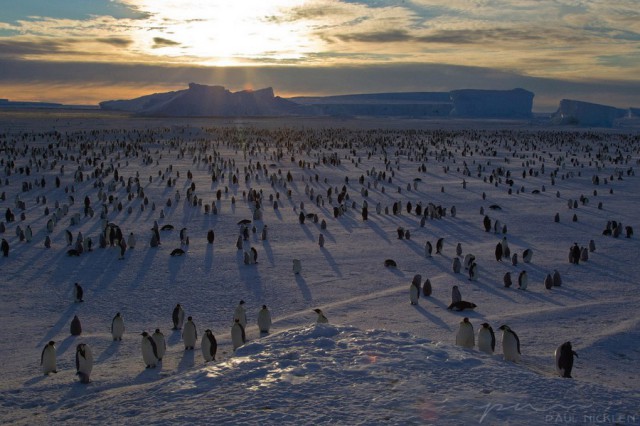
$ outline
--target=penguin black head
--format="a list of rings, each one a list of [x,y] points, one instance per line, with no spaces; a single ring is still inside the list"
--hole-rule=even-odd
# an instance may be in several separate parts
[[[240,300],[239,304],[241,305],[245,304],[244,300]]]
[[[235,323],[239,323],[239,319],[237,317],[234,321]]]
[[[319,309],[317,308],[313,310],[315,311],[313,312],[319,313],[323,312]]]
[[[469,323],[469,319],[468,317],[464,317],[463,320],[464,323]]]
[[[49,346],[53,346],[55,345],[55,341],[49,341],[48,344]]]
[[[192,316],[189,316],[188,319],[188,321],[192,321]]]
[[[482,323],[482,327],[485,328],[490,328],[490,325],[489,324],[485,322],[486,323]]]
[[[266,305],[262,305],[262,309],[267,309],[267,306]]]
[[[155,328],[155,333],[160,333],[160,329],[158,327],[156,330]]]
[[[144,330],[141,334],[142,336],[147,337],[148,335],[149,334],[145,331]]]
[[[502,325],[498,328],[501,330],[506,331],[510,331],[510,330],[509,326],[505,325]]]
[[[205,329],[205,334],[207,334],[207,335],[212,333],[213,332],[209,329],[207,329],[206,331]]]

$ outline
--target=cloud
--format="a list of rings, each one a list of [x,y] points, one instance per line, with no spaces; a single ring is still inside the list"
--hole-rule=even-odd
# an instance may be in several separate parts
[[[154,43],[152,47],[154,49],[172,46],[180,45],[181,43],[168,39],[160,37],[154,37],[153,40]]]
[[[110,45],[120,47],[127,47],[133,43],[132,39],[127,38],[117,37],[110,37],[106,38],[98,38],[97,41]]]

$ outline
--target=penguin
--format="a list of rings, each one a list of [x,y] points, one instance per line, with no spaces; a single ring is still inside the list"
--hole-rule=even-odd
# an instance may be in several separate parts
[[[436,254],[442,254],[443,246],[444,242],[444,238],[439,238],[436,243]]]
[[[503,283],[505,288],[507,288],[511,287],[512,283],[511,273],[510,272],[506,272],[503,278]]]
[[[186,323],[185,323],[182,335],[185,347],[185,350],[193,350],[195,346],[197,339],[197,330],[194,322],[193,321],[191,316],[189,316]]]
[[[299,275],[301,271],[301,261],[298,259],[293,259],[293,270],[294,274]]]
[[[511,261],[513,266],[517,266],[518,262],[518,255],[517,253],[513,253]]]
[[[520,342],[517,334],[506,325],[503,325],[498,328],[503,331],[502,340],[502,344],[504,359],[506,361],[519,362],[521,354],[520,347]]]
[[[496,261],[500,262],[502,260],[503,250],[502,245],[499,241],[496,245],[495,250],[495,255]]]
[[[474,262],[470,264],[468,275],[469,273],[469,280],[472,281],[476,281],[478,276],[478,273],[477,264]]]
[[[410,294],[409,292],[410,300],[410,304],[413,305],[417,305],[420,293],[419,282],[417,286],[415,283],[415,278],[414,280],[410,286]]]
[[[72,233],[68,230],[65,230],[65,234],[67,245],[67,246],[71,246],[73,242],[73,237]]]
[[[549,290],[550,289],[553,287],[553,279],[551,275],[552,274],[547,274],[544,280],[544,284],[545,288]]]
[[[425,245],[425,256],[427,257],[431,257],[432,253],[432,245],[428,240]]]
[[[169,224],[165,224],[167,225],[163,225],[160,229],[163,231],[167,231],[175,229],[174,228],[174,226]]]
[[[502,256],[506,258],[510,258],[511,256],[511,254],[509,246],[506,237],[503,237],[501,242],[502,246]]]
[[[557,270],[554,270],[553,279],[553,286],[560,287],[562,284],[562,280],[560,274]]]
[[[456,345],[461,346],[467,348],[473,348],[475,344],[475,339],[473,327],[469,320],[466,316],[459,324],[459,328],[456,335]]]
[[[246,340],[245,329],[240,323],[238,319],[235,319],[231,329],[231,335],[233,347],[234,351],[241,346],[245,344]]]
[[[523,251],[522,258],[524,263],[530,263],[532,259],[533,253],[532,249],[526,249]]]
[[[119,258],[120,260],[124,260],[124,256],[126,252],[127,246],[127,245],[124,239],[123,239],[119,241],[120,256]]]
[[[207,234],[207,240],[208,244],[213,244],[215,237],[214,231],[211,229],[210,229]]]
[[[141,345],[141,349],[143,360],[147,368],[155,368],[158,361],[158,357],[157,348],[155,343],[151,336],[145,331],[140,335],[142,336]]]
[[[468,253],[465,257],[463,263],[464,268],[465,270],[469,270],[470,266],[475,262],[475,256],[472,254]]]
[[[328,323],[328,319],[324,314],[322,310],[318,308],[317,308],[313,310],[315,311],[317,315],[317,322],[318,324],[323,323]]]
[[[164,334],[157,328],[152,336],[151,336],[156,346],[157,355],[158,361],[162,361],[163,357],[166,352],[166,343]]]
[[[42,370],[44,375],[48,375],[51,373],[57,373],[56,362],[56,349],[54,341],[49,341],[44,347],[41,356],[41,362]]]
[[[90,376],[93,366],[93,356],[91,348],[87,344],[81,343],[77,345],[75,358],[77,375],[79,376],[80,382],[86,384],[90,382]]]
[[[183,244],[184,245],[187,240],[187,228],[185,227],[180,230],[180,238],[181,244]]]
[[[240,325],[242,325],[242,327],[246,327],[247,321],[246,311],[244,305],[245,304],[244,300],[240,300],[240,301],[237,307],[235,308],[234,315],[233,319],[239,321]]]
[[[477,305],[471,302],[460,300],[461,301],[454,302],[449,305],[447,309],[449,310],[462,311],[466,309],[471,309],[471,310],[477,307]]]
[[[182,328],[184,321],[184,311],[179,302],[175,307],[172,313],[173,329],[173,330],[177,330]]]
[[[397,267],[397,263],[392,259],[385,259],[384,264],[385,267],[390,267],[395,268]]]
[[[136,244],[136,238],[133,232],[132,231],[129,235],[127,242],[128,247],[132,249],[134,249]]]
[[[494,332],[492,328],[489,324],[485,322],[479,330],[477,337],[478,348],[479,350],[488,354],[493,354],[495,350],[495,336]]]
[[[201,344],[201,348],[203,356],[205,362],[215,361],[215,358],[217,350],[217,342],[211,330],[207,329],[202,337]]]
[[[518,278],[518,283],[519,289],[524,290],[526,290],[528,283],[528,277],[527,272],[523,270],[519,273]]]
[[[456,256],[460,257],[461,256],[463,251],[462,248],[461,243],[457,243],[456,248]]]
[[[8,257],[10,248],[8,242],[4,239],[3,238],[0,244],[0,250],[2,251],[3,255],[3,257]]]
[[[451,304],[454,304],[462,300],[460,291],[457,285],[452,286]]]
[[[567,378],[572,378],[571,374],[573,366],[574,360],[574,356],[578,358],[578,354],[572,350],[571,342],[567,341],[559,346],[555,351],[555,355],[556,369],[560,377]]]
[[[74,315],[74,317],[71,322],[70,327],[70,331],[71,335],[77,336],[81,334],[82,330],[81,323],[77,315]]]
[[[423,284],[422,290],[425,297],[427,297],[431,296],[432,292],[432,287],[431,283],[429,279],[426,279]]]
[[[74,298],[76,303],[81,302],[83,302],[83,288],[76,282],[74,285]]]
[[[269,333],[272,322],[270,311],[268,310],[266,305],[262,305],[262,307],[258,314],[257,321],[258,326],[260,333],[265,334]]]
[[[461,265],[462,266],[459,258],[458,257],[454,257],[452,261],[452,269],[455,274],[460,273],[461,269]]]
[[[112,320],[111,330],[112,336],[114,341],[121,341],[125,328],[123,318],[119,311]]]

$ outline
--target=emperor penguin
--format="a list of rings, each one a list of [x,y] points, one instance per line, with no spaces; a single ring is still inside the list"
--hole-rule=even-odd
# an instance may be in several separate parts
[[[128,247],[132,249],[134,249],[136,244],[136,238],[133,232],[132,231],[129,235],[127,242]]]
[[[520,347],[520,342],[517,334],[506,325],[503,325],[498,328],[503,331],[502,340],[502,344],[504,359],[506,361],[519,362],[521,354]]]
[[[511,287],[512,283],[511,273],[507,271],[503,277],[503,283],[505,288],[507,288]]]
[[[215,358],[217,350],[217,342],[215,337],[211,330],[207,329],[204,334],[202,338],[201,344],[201,348],[203,356],[205,362],[215,361]]]
[[[425,257],[431,257],[432,253],[432,245],[428,240],[425,245]]]
[[[269,333],[272,322],[271,315],[266,305],[262,305],[262,307],[258,314],[257,321],[258,327],[261,333],[265,334]]]
[[[458,302],[462,301],[462,299],[460,291],[457,285],[454,285],[452,288],[451,304],[454,304]]]
[[[511,256],[510,249],[506,237],[503,237],[501,242],[502,248],[502,256],[506,258],[510,258]]]
[[[452,261],[452,269],[455,274],[460,273],[461,269],[461,262],[459,257],[454,257]]]
[[[82,330],[81,323],[77,315],[74,315],[74,317],[71,322],[70,327],[70,331],[71,335],[77,336],[81,334]]]
[[[114,341],[121,341],[123,334],[125,330],[124,321],[122,316],[119,311],[114,317],[112,321],[111,330],[112,336]]]
[[[328,319],[324,314],[322,310],[318,308],[317,308],[313,310],[315,311],[317,315],[317,323],[328,323]]]
[[[443,247],[444,243],[444,238],[439,238],[436,243],[436,254],[442,254]]]
[[[83,302],[83,288],[76,282],[74,285],[74,298],[75,302]]]
[[[479,350],[488,354],[493,354],[495,349],[495,336],[494,332],[492,328],[489,324],[485,322],[479,330],[477,335],[478,343],[478,348]]]
[[[574,360],[574,356],[577,357],[578,355],[572,348],[571,342],[567,341],[558,347],[555,352],[555,357],[556,369],[560,377],[568,378],[572,378],[571,374],[573,366]]]
[[[245,344],[246,340],[245,329],[240,323],[238,319],[235,319],[231,329],[231,335],[233,347],[234,351],[241,346]]]
[[[79,376],[80,382],[85,384],[90,382],[90,376],[93,366],[93,356],[91,348],[87,344],[81,343],[77,345],[75,358],[77,375]]]
[[[56,349],[54,341],[49,341],[45,346],[41,354],[41,363],[43,374],[47,375],[51,373],[57,373],[56,362]]]
[[[495,255],[496,261],[501,261],[503,253],[503,248],[501,242],[499,242],[496,244],[495,251]]]
[[[468,270],[469,280],[472,281],[476,281],[478,277],[478,271],[477,264],[474,262],[470,264],[469,271]]]
[[[190,350],[194,349],[197,338],[197,330],[194,322],[193,321],[191,316],[189,316],[186,323],[185,323],[182,335],[185,347],[185,350]]]
[[[177,330],[182,328],[183,327],[184,319],[184,311],[180,303],[178,303],[173,310],[172,315],[173,326],[173,330]]]
[[[162,361],[163,357],[166,352],[166,343],[164,334],[157,328],[152,336],[151,336],[156,346],[157,354],[158,361]]]
[[[414,279],[411,284],[410,287],[410,304],[413,305],[417,305],[420,293],[420,279],[422,278],[418,278],[417,283],[416,285],[416,280],[414,276]]]
[[[145,331],[141,334],[142,338],[141,345],[141,349],[143,360],[147,368],[155,368],[157,364],[158,360],[157,348],[154,341],[150,335]]]
[[[473,348],[475,344],[475,339],[473,327],[467,316],[459,324],[459,328],[456,335],[456,345],[461,346],[467,348]]]
[[[524,290],[526,290],[528,283],[528,277],[527,272],[523,270],[519,273],[518,278],[518,283],[519,289]]]
[[[235,308],[234,315],[233,319],[239,321],[239,322],[242,327],[246,327],[247,321],[246,311],[244,305],[245,304],[244,300],[240,300],[240,301],[237,307]]]

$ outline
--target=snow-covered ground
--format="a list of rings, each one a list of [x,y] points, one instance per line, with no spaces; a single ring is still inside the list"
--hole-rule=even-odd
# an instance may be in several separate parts
[[[639,239],[601,235],[609,220],[637,228],[640,186],[635,172],[640,155],[640,134],[636,131],[552,131],[499,123],[445,124],[448,129],[402,130],[406,122],[315,122],[168,120],[110,118],[93,113],[64,115],[0,116],[2,219],[10,256],[0,258],[0,322],[5,326],[0,345],[0,422],[15,424],[240,424],[640,424],[640,344]],[[138,244],[119,261],[119,248],[98,246],[102,226],[98,181],[104,183],[108,221],[135,235]],[[477,331],[485,321],[497,332],[495,355],[454,346],[459,323],[466,315]],[[167,339],[168,351],[158,369],[146,369],[141,356],[141,332],[161,328]],[[195,351],[185,351],[180,332],[171,330],[171,313],[177,302],[193,317],[199,333]],[[75,346],[82,342],[92,347],[95,362],[90,385],[80,384],[75,373]],[[572,380],[556,377],[553,350],[569,340],[577,353]],[[242,298],[248,313],[247,344],[233,353],[230,334],[234,310]],[[501,324],[508,324],[520,337],[522,360],[518,364],[503,361]],[[477,258],[478,279],[470,282],[466,271],[452,272],[457,244]],[[44,376],[39,365],[42,348],[50,340],[56,341],[58,373]],[[93,240],[93,250],[76,257],[67,256],[66,230]],[[410,306],[409,287],[415,273],[432,282],[433,294]],[[204,364],[199,336],[209,327],[219,342],[217,361]],[[422,221],[414,212],[418,202],[446,207],[445,217]],[[256,325],[257,312],[266,303],[274,317],[271,335],[261,337]],[[454,284],[477,309],[460,312],[447,310]],[[596,247],[585,263],[569,264],[568,253],[574,242],[587,248],[591,239]],[[495,260],[494,248],[504,235],[519,264]],[[124,315],[126,331],[122,342],[111,341],[110,324],[117,311]],[[480,211],[507,226],[507,233],[485,232]],[[262,191],[262,220],[254,220],[249,190]],[[160,232],[161,246],[149,247],[154,222],[175,228]],[[242,251],[236,248],[242,218],[252,220]],[[57,204],[68,209],[49,234],[46,226]],[[563,286],[546,290],[542,281],[557,269]],[[333,208],[344,185],[346,213],[335,219]],[[511,195],[504,175],[490,183],[489,175],[500,167],[512,175]],[[82,321],[82,336],[70,336],[69,326],[74,314]],[[15,228],[31,226],[32,241],[20,241]],[[245,266],[242,255],[253,246],[259,262]],[[73,303],[73,283],[84,287],[84,303]],[[519,291],[516,277],[525,269],[529,276],[528,289]],[[186,198],[191,184],[204,205],[194,207]],[[330,324],[316,325],[315,307],[324,310]],[[84,217],[84,196],[89,196],[95,216]],[[524,249],[534,250],[531,263],[522,263]],[[189,245],[180,245],[181,228],[187,228]],[[410,231],[410,239],[398,239],[398,226]],[[17,220],[7,224],[3,212],[12,209]],[[292,273],[293,259],[301,259],[301,274]],[[504,273],[511,272],[513,287],[503,287]],[[434,254],[437,239],[444,238],[443,254]],[[318,214],[317,224],[311,216],[300,224],[299,213]],[[392,204],[401,200],[402,214],[392,215]],[[424,255],[427,240],[435,247],[431,258]],[[369,206],[368,221],[360,213],[365,199]],[[396,260],[397,268],[384,267],[385,258]],[[136,175],[148,204],[137,194]],[[179,246],[187,252],[182,256],[169,256]],[[111,187],[116,169],[123,182]],[[215,232],[214,244],[206,242],[209,229]],[[218,214],[204,212],[215,201]],[[80,224],[70,224],[74,214],[80,213]],[[103,169],[101,180],[93,176],[96,167]],[[578,200],[577,208],[568,208],[568,200]],[[23,182],[31,183],[32,189],[23,192]],[[84,179],[73,180],[80,167]],[[127,181],[135,197],[128,199]],[[52,248],[43,246],[48,234]],[[267,224],[267,240],[260,238]]]

